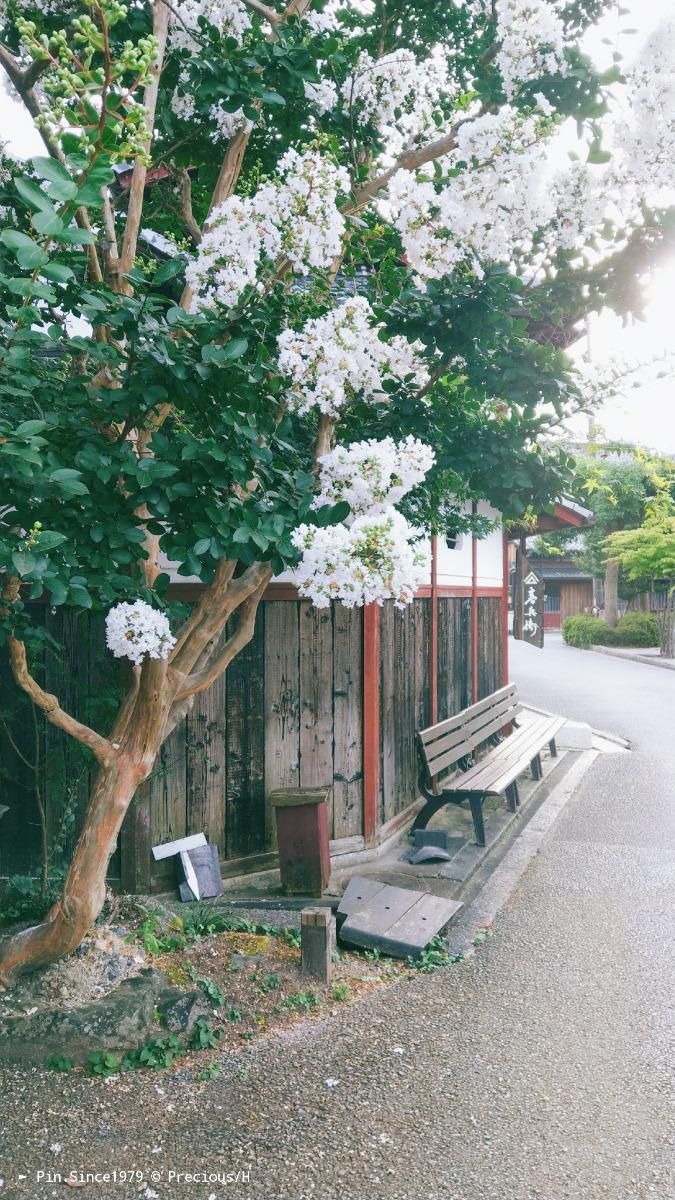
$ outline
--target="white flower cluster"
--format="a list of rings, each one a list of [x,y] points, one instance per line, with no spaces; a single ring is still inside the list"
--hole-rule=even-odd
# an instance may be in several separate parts
[[[372,515],[396,504],[402,497],[423,480],[435,461],[433,449],[411,435],[398,444],[390,437],[379,440],[371,439],[353,443],[348,447],[339,446],[319,459],[320,473],[320,490],[313,503],[314,508],[345,501],[351,508],[350,522],[362,515]]]
[[[214,27],[224,36],[234,38],[240,45],[251,24],[251,19],[245,5],[238,0],[176,0],[172,7],[170,31],[170,44],[173,49],[195,50],[199,45],[199,19],[203,18],[209,24]]]
[[[532,232],[551,217],[551,200],[544,182],[544,167],[547,151],[545,140],[539,134],[537,117],[521,118],[515,110],[506,105],[499,113],[483,115],[463,125],[457,135],[457,148],[442,161],[447,170],[460,169],[460,173],[450,178],[438,193],[429,176],[418,178],[406,171],[398,171],[389,183],[388,200],[394,224],[401,235],[408,262],[422,285],[430,278],[441,278],[467,259],[479,275],[483,274],[482,261],[510,262],[516,246],[531,239]]]
[[[400,49],[375,60],[365,51],[359,56],[354,74],[345,81],[342,88],[342,94],[345,104],[353,113],[357,123],[374,125],[385,140],[388,154],[395,155],[435,129],[434,115],[438,113],[441,95],[455,90],[448,77],[446,58],[440,52],[419,63],[411,51]]]
[[[228,141],[241,130],[246,130],[250,131],[253,127],[253,122],[246,118],[241,107],[233,112],[225,111],[222,101],[210,108],[209,115],[214,122],[216,127],[210,134],[211,140],[215,143],[219,141]]]
[[[631,191],[635,205],[643,198],[650,207],[667,207],[675,204],[675,21],[663,21],[645,44],[635,64],[627,74],[625,95],[619,99],[613,136],[613,160],[609,172],[613,183],[621,189],[623,203]]]
[[[263,259],[272,264],[283,255],[298,274],[330,266],[340,250],[345,227],[344,219],[337,206],[337,196],[349,190],[349,174],[319,154],[289,149],[278,163],[278,180],[263,185],[251,198],[230,197],[214,210],[194,260],[188,265],[186,276],[200,306],[215,304],[231,307],[236,303],[245,287],[255,283]]]
[[[337,27],[337,15],[341,6],[340,0],[329,0],[329,2],[325,7],[323,12],[310,10],[305,13],[304,17],[304,21],[306,25],[314,35],[333,32]]]
[[[334,109],[338,101],[337,85],[331,80],[323,79],[316,83],[304,82],[304,89],[305,97],[316,110],[320,116]]]
[[[126,657],[138,666],[146,656],[153,659],[166,659],[175,643],[175,638],[171,635],[168,617],[141,600],[130,603],[120,603],[109,610],[106,619],[106,641],[108,647],[116,658]]]
[[[316,406],[323,413],[335,416],[346,404],[358,397],[368,400],[384,398],[383,383],[386,378],[403,379],[412,374],[417,386],[422,386],[427,378],[426,367],[419,354],[421,343],[410,343],[399,335],[386,342],[378,337],[381,326],[375,323],[371,307],[365,297],[354,297],[324,316],[308,321],[300,331],[286,330],[278,338],[278,370],[291,379],[290,406],[300,413],[306,413]]]
[[[301,595],[310,599],[318,607],[327,607],[333,599],[349,607],[393,599],[395,607],[403,607],[411,602],[417,589],[427,577],[427,555],[422,547],[413,544],[414,532],[403,516],[391,508],[380,514],[359,517],[349,526],[343,525],[324,528],[302,525],[292,535],[293,544],[303,555],[295,574],[295,582]]]
[[[531,81],[545,74],[559,74],[565,71],[564,49],[565,43],[563,23],[550,0],[497,0],[497,36],[500,46],[495,60],[501,75],[507,99],[511,99],[517,90],[520,83]]]

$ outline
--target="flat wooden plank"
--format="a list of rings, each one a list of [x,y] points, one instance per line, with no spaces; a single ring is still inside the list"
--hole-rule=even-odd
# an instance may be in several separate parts
[[[187,829],[192,832],[204,832],[209,843],[217,846],[221,856],[225,853],[226,752],[226,680],[224,674],[208,690],[197,695],[192,710],[186,717],[187,809]]]
[[[226,829],[226,857],[236,858],[265,851],[266,838],[264,670],[264,605],[260,605],[253,638],[228,667],[226,682],[227,778]]]
[[[418,955],[428,943],[448,922],[462,905],[456,901],[390,885],[385,885],[360,907],[351,910],[341,927],[340,936],[343,941],[368,948],[376,947],[391,955],[404,958]]]
[[[469,734],[464,740],[445,752],[427,760],[430,773],[435,776],[445,769],[451,766],[465,754],[473,752],[478,746],[518,717],[520,710],[517,706],[505,712],[501,711],[488,722],[477,730]]]
[[[425,744],[446,732],[468,723],[475,717],[504,701],[515,697],[517,693],[516,684],[509,684],[475,704],[468,707],[451,717],[425,729],[420,731],[420,737]]]
[[[384,946],[389,954],[415,957],[421,953],[425,947],[463,906],[462,902],[428,894],[422,894],[412,907],[408,909],[400,919],[394,922],[387,933]]]
[[[318,609],[307,602],[300,605],[300,783],[302,787],[320,786],[333,787],[333,653],[332,618],[330,609]]]
[[[136,851],[135,871],[142,874],[147,856],[148,866],[154,884],[161,882],[167,886],[173,886],[175,878],[175,863],[170,859],[155,863],[150,860],[150,848],[154,845],[184,837],[189,832],[202,832],[198,829],[187,830],[186,741],[186,719],[183,717],[161,748],[150,778],[136,797],[136,820],[138,827],[137,837],[141,836],[140,831],[149,838],[149,847],[139,845]],[[124,858],[131,853],[131,846],[122,839],[122,858],[123,878],[125,869]],[[140,874],[137,887],[142,889]]]
[[[339,915],[344,917],[359,909],[372,900],[386,885],[377,880],[359,876],[353,876],[348,883],[337,910]]]
[[[332,835],[335,839],[358,835],[362,828],[363,778],[363,610],[355,608],[351,609],[336,604],[333,609],[333,660],[334,770]]]
[[[300,783],[300,718],[299,603],[284,601],[265,602],[265,686],[264,709],[265,731],[265,779],[267,792],[287,787],[297,787]],[[270,849],[276,847],[276,826],[272,810],[268,803],[266,811],[266,846]]]
[[[550,740],[560,726],[547,722],[545,724],[537,723],[536,727],[519,730],[508,738],[498,747],[491,751],[478,763],[461,776],[469,786],[478,788],[488,779],[499,778],[510,770],[512,764],[524,762],[525,766],[520,769],[526,769],[532,759]]]
[[[430,767],[437,758],[458,746],[465,745],[469,749],[485,740],[490,732],[516,720],[522,708],[518,703],[499,704],[481,714],[463,727],[450,734],[446,734],[432,743],[427,743],[424,748],[426,758]],[[461,757],[459,750],[457,756]]]

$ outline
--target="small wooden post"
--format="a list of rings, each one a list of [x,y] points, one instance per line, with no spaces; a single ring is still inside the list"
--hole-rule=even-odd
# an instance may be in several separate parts
[[[308,907],[301,911],[301,972],[303,976],[308,976],[326,984],[330,983],[332,972],[332,957],[335,939],[335,921],[329,907]]]

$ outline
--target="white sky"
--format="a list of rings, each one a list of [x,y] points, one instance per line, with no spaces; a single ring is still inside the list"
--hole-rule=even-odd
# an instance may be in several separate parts
[[[577,346],[575,358],[590,351],[592,363],[601,363],[623,357],[633,364],[675,354],[675,258],[656,272],[649,286],[645,321],[625,325],[612,314],[602,314],[592,320],[589,337]],[[617,397],[597,411],[596,420],[609,438],[631,441],[662,451],[675,453],[675,375],[655,381],[651,381],[640,388],[631,388],[625,397]],[[675,0],[621,0],[621,4],[587,37],[586,48],[603,67],[611,65],[613,49],[619,48],[629,62],[652,30],[667,18],[675,19]],[[25,157],[43,151],[43,145],[30,119],[21,106],[0,89],[0,134],[15,154]],[[585,419],[572,424],[574,434],[583,434],[588,426]],[[621,32],[633,28],[637,33],[626,35]],[[617,15],[620,6],[624,15]]]

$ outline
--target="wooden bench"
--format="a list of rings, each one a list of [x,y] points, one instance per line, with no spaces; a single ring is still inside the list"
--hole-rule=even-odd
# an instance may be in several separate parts
[[[548,744],[552,756],[557,756],[556,735],[566,719],[522,710],[515,684],[510,684],[448,719],[417,733],[423,764],[420,779],[420,790],[427,802],[414,820],[412,832],[425,827],[432,816],[446,804],[470,803],[477,844],[485,846],[483,801],[486,796],[505,793],[509,810],[514,813],[520,804],[517,777],[530,766],[534,780],[542,777],[541,751]],[[441,781],[440,791],[432,790],[445,772],[453,772]]]

